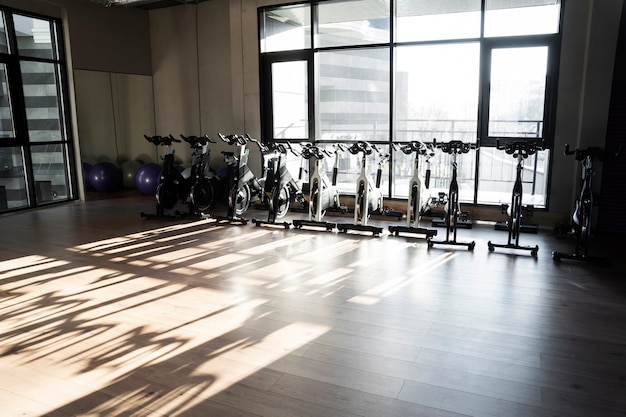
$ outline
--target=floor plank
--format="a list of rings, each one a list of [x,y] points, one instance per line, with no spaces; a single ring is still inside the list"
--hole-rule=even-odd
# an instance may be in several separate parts
[[[626,273],[619,237],[594,238],[595,251],[614,257],[611,267],[564,260],[556,264],[550,257],[551,250],[572,248],[572,240],[545,230],[536,235],[523,235],[524,244],[536,243],[541,247],[537,259],[525,252],[487,251],[487,241],[506,241],[506,234],[483,224],[459,232],[459,239],[475,239],[476,249],[445,247],[428,248],[423,240],[402,236],[362,234],[220,224],[212,220],[153,221],[140,218],[139,212],[153,210],[153,199],[130,193],[85,203],[77,202],[0,216],[0,401],[7,416],[202,416],[341,417],[410,416],[442,417],[485,416],[626,416]],[[373,218],[371,222],[385,228],[391,222]],[[287,221],[305,214],[289,213]],[[252,209],[250,217],[264,215]]]

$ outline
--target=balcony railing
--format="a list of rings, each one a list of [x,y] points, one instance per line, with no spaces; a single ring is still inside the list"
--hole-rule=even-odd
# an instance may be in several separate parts
[[[457,158],[459,187],[462,201],[489,204],[498,204],[508,202],[516,175],[517,161],[509,155],[492,147],[480,149],[478,196],[474,196],[476,165],[475,152]],[[396,119],[394,142],[408,142],[416,140],[431,142],[435,138],[440,141],[460,140],[473,143],[476,139],[476,120],[461,120],[439,119],[431,120],[409,119]],[[348,142],[362,140],[381,144],[384,151],[388,153],[389,132],[388,123],[372,121],[365,127],[361,120],[353,125],[348,117],[341,123],[335,118],[332,126],[322,123],[320,143]],[[547,190],[546,185],[549,151],[541,151],[528,158],[525,162],[522,179],[525,203],[541,207],[545,206]],[[384,178],[382,187],[386,190],[389,186],[389,174],[393,182],[390,197],[406,198],[408,194],[408,183],[411,177],[412,158],[398,152],[393,155],[393,166],[389,167]],[[498,120],[490,123],[492,137],[521,138],[539,138],[543,129],[543,122],[539,120]],[[435,193],[439,191],[446,192],[451,174],[451,156],[437,152],[431,160],[431,191]],[[338,187],[342,193],[354,193],[354,183],[359,173],[359,164],[356,157],[346,154],[340,158]],[[293,124],[283,129],[285,133],[299,129],[299,126]],[[376,167],[376,157],[372,156],[369,162],[372,170]],[[291,163],[297,170],[296,160]],[[332,164],[328,163],[329,175]]]

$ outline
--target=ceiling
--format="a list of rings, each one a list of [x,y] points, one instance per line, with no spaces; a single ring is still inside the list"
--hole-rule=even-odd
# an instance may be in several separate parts
[[[147,10],[163,8],[187,4],[196,4],[209,0],[83,0],[85,1],[102,5],[106,7],[133,7]]]

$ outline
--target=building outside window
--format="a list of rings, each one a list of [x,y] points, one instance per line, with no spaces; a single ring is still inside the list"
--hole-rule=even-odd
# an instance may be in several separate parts
[[[0,212],[34,207],[75,198],[75,189],[71,167],[73,158],[67,120],[67,95],[65,75],[66,71],[60,35],[60,22],[55,19],[27,14],[10,9],[0,8],[0,208]]]
[[[516,160],[496,147],[498,140],[543,140],[546,148],[526,160],[523,174],[525,203],[547,207],[547,182],[554,125],[561,19],[561,0],[469,0],[461,2],[437,2],[426,0],[329,0],[259,8],[262,123],[262,138],[267,141],[310,141],[325,145],[363,140],[376,144],[384,152],[391,152],[392,162],[386,167],[383,184],[389,198],[407,198],[412,157],[393,150],[392,144],[418,140],[423,142],[459,140],[480,144],[478,149],[458,159],[461,201],[476,204],[498,204],[508,202],[515,177]],[[449,155],[438,153],[432,161],[431,193],[446,192],[451,171]],[[353,193],[359,165],[356,157],[346,154],[341,159],[338,186],[343,193]],[[373,154],[370,166],[374,167],[377,159]]]

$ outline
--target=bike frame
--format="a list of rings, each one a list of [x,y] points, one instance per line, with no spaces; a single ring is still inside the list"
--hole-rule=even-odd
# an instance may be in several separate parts
[[[260,145],[261,152],[263,153],[263,163],[265,174],[265,179],[263,189],[266,201],[268,201],[268,216],[267,221],[252,220],[258,226],[262,224],[276,224],[276,219],[284,217],[289,208],[290,198],[290,193],[287,185],[292,179],[287,169],[284,157],[286,153],[286,148],[281,144],[272,143],[272,151],[266,146]],[[288,222],[280,223],[286,228],[290,227]]]
[[[503,150],[517,159],[516,172],[516,179],[514,183],[511,198],[511,203],[508,209],[508,219],[507,223],[508,235],[508,239],[506,244],[495,244],[490,241],[488,243],[488,248],[491,253],[497,247],[504,248],[529,250],[532,257],[536,257],[538,252],[538,245],[532,246],[522,246],[519,244],[522,219],[522,206],[523,190],[522,175],[524,162],[529,156],[544,148],[543,141],[540,143],[527,140],[521,141],[515,141],[502,144],[497,140],[496,145],[496,149]]]
[[[369,217],[369,208],[370,180],[367,171],[367,153],[362,152],[360,173],[357,179],[356,188],[355,201],[354,220],[355,224],[361,224],[366,225]]]
[[[409,187],[409,197],[407,201],[407,227],[418,228],[421,217],[421,194],[422,184],[419,173],[420,161],[420,156],[426,156],[429,151],[425,144],[421,142],[412,142],[401,149],[406,154],[415,153],[413,164],[413,172]],[[426,160],[427,167],[426,170],[426,188],[429,188],[430,174],[430,158],[435,154],[431,153]]]
[[[246,147],[246,140],[243,136],[237,135],[224,135],[219,133],[220,138],[225,142],[231,145],[236,145],[237,152],[221,151],[228,168],[229,176],[231,182],[228,194],[228,203],[226,216],[218,216],[217,219],[236,223],[247,224],[247,220],[239,214],[246,210],[237,209],[237,205],[240,198],[249,203],[249,189],[246,191],[244,187],[248,186],[242,181],[242,165],[246,164],[249,150]],[[242,196],[242,192],[247,194]]]
[[[409,182],[409,191],[407,201],[407,221],[405,227],[399,226],[389,226],[389,231],[397,236],[402,232],[423,235],[427,238],[437,235],[437,231],[425,228],[421,228],[419,225],[421,218],[421,193],[422,183],[419,174],[420,156],[427,156],[426,162],[427,166],[425,183],[427,188],[429,187],[430,175],[430,159],[434,154],[424,143],[420,142],[411,142],[398,148],[407,155],[415,154],[413,162],[413,171],[411,180]],[[398,147],[394,147],[397,151]]]
[[[337,227],[337,223],[321,221],[325,214],[326,210],[331,209],[344,213],[347,209],[339,204],[339,193],[336,186],[338,171],[339,151],[343,148],[339,145],[335,145],[335,161],[333,167],[332,182],[329,181],[325,168],[325,158],[330,156],[330,152],[322,149],[312,144],[307,144],[303,147],[301,155],[303,160],[309,161],[313,158],[311,174],[309,176],[309,188],[308,221],[302,220],[294,220],[293,224],[297,228],[302,228],[303,226],[318,227],[322,227],[328,231]]]
[[[579,237],[577,241],[576,253],[580,253],[582,249],[582,256],[587,258],[591,231],[591,226],[593,211],[593,203],[592,180],[593,176],[595,176],[592,165],[592,159],[591,155],[587,155],[581,163],[582,167],[582,181],[583,181],[578,201],[579,208],[578,219]]]
[[[163,162],[158,184],[155,192],[156,206],[155,214],[141,213],[141,217],[151,218],[172,219],[176,217],[173,215],[166,215],[165,211],[174,208],[180,196],[180,185],[184,182],[184,178],[174,167],[174,151],[172,146],[172,142],[182,142],[170,135],[166,137],[158,136],[149,137],[144,135],[145,139],[157,146],[165,146],[165,153],[162,157]]]
[[[323,216],[323,203],[325,191],[326,188],[324,179],[321,173],[324,165],[324,156],[322,153],[318,153],[312,156],[315,158],[313,165],[312,173],[309,180],[311,193],[309,207],[309,221],[320,221]],[[326,176],[324,171],[324,176]]]
[[[189,185],[188,189],[189,209],[190,214],[194,214],[204,216],[203,212],[209,209],[213,203],[214,195],[213,185],[211,184],[209,172],[210,162],[210,152],[209,143],[216,143],[205,135],[201,137],[193,136],[186,137],[181,135],[184,140],[189,143],[193,150],[192,155],[192,164],[189,177],[187,181]]]
[[[457,172],[458,166],[457,159],[458,155],[467,153],[472,149],[476,149],[479,144],[465,143],[459,140],[455,140],[448,142],[437,143],[435,139],[432,147],[441,149],[442,152],[450,154],[452,157],[451,167],[452,165],[452,175],[449,187],[447,207],[445,218],[446,236],[445,240],[440,241],[436,241],[429,238],[428,243],[429,248],[435,244],[454,245],[462,245],[467,246],[468,250],[472,251],[475,246],[475,241],[465,242],[457,241],[457,233],[460,209],[459,192],[459,187],[457,179]]]
[[[367,171],[368,166],[367,161],[367,156],[378,150],[372,145],[363,141],[357,141],[348,148],[349,152],[354,155],[362,154],[360,162],[361,170],[356,182],[356,190],[354,206],[354,218],[352,224],[338,224],[337,227],[340,231],[345,232],[352,230],[371,232],[374,236],[378,236],[382,231],[381,227],[371,225],[367,225],[370,214],[375,211],[382,212],[382,194],[378,188],[373,189],[371,180]],[[377,185],[380,185],[380,181],[382,176],[382,159],[378,166],[377,177]],[[375,208],[370,213],[370,200],[376,200],[376,204],[371,206]]]
[[[360,173],[357,178],[356,187],[354,217],[354,221],[355,225],[367,225],[370,215],[375,211],[380,211],[383,205],[382,194],[379,188],[382,177],[382,166],[384,162],[382,159],[378,164],[376,182],[374,187],[374,183],[368,172],[368,168],[367,157],[378,149],[364,142],[356,143],[357,147],[352,149],[351,153],[356,154],[361,153],[360,169]],[[354,149],[358,149],[355,153]],[[376,200],[375,203],[371,200]]]
[[[555,261],[559,261],[563,258],[575,260],[584,260],[604,263],[609,261],[605,258],[593,257],[589,256],[589,245],[592,225],[593,205],[592,179],[595,174],[593,170],[593,158],[597,157],[604,161],[604,153],[600,148],[592,147],[581,149],[569,150],[569,145],[565,145],[564,155],[574,155],[576,160],[580,162],[582,179],[580,191],[572,217],[572,225],[577,238],[575,253],[567,253],[555,251],[551,255]],[[621,147],[615,156],[621,155]]]

